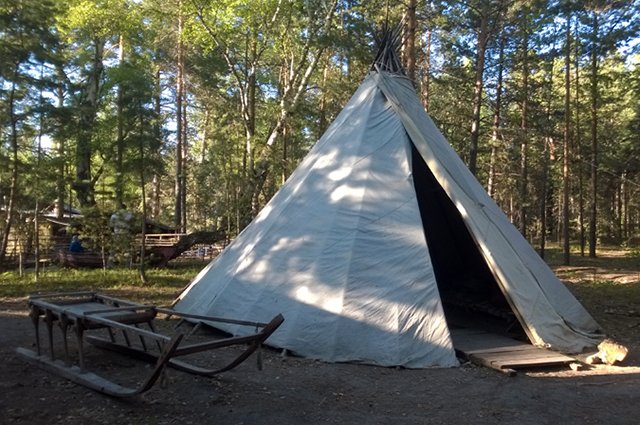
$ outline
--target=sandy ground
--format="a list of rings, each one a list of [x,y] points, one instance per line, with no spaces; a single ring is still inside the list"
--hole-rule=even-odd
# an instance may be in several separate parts
[[[113,399],[72,383],[29,365],[15,354],[15,347],[34,347],[34,336],[24,299],[0,299],[0,424],[267,424],[271,425],[304,424],[587,424],[640,424],[640,363],[637,340],[628,333],[627,339],[632,339],[631,354],[622,366],[597,366],[574,372],[565,366],[550,370],[520,371],[516,377],[510,377],[495,371],[469,364],[453,369],[410,370],[347,364],[331,364],[285,356],[273,350],[263,350],[264,370],[258,371],[254,357],[231,371],[214,378],[202,378],[171,370],[165,385],[157,385],[145,394],[126,400]],[[149,368],[134,360],[89,348],[90,363],[102,365],[101,373],[120,381],[140,381]],[[226,349],[217,356],[233,355],[233,349]],[[639,327],[632,327],[633,336]]]

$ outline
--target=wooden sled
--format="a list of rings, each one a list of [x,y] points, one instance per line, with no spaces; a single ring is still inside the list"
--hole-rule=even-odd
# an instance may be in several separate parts
[[[71,292],[29,296],[30,316],[34,325],[36,340],[36,352],[18,347],[17,352],[24,360],[72,381],[113,397],[129,397],[148,391],[162,375],[167,366],[186,372],[202,376],[210,376],[233,369],[251,356],[284,321],[283,315],[277,315],[268,323],[252,322],[180,313],[170,309],[136,303],[91,292]],[[127,387],[88,371],[85,364],[84,341],[150,362],[155,365],[144,381],[136,388]],[[256,327],[256,333],[248,336],[209,339],[190,344],[186,342],[187,335],[179,330],[169,336],[158,331],[155,323],[160,314],[194,322],[221,322]],[[234,345],[246,345],[245,350],[224,366],[211,369],[201,367],[175,358],[182,356]],[[58,324],[62,332],[65,361],[57,360],[54,348],[53,323]],[[46,326],[48,337],[48,356],[42,353],[39,331],[41,316]],[[74,333],[77,349],[76,364],[72,364],[67,336],[69,329]],[[100,329],[107,330],[107,339],[86,332]],[[117,341],[116,334],[121,334],[123,342]]]

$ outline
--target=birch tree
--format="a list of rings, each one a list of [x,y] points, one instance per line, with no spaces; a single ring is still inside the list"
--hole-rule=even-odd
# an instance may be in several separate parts
[[[327,46],[322,41],[331,31],[338,0],[324,1],[263,0],[244,4],[233,2],[208,2],[193,0],[197,20],[227,64],[230,80],[238,95],[245,132],[244,167],[245,173],[244,208],[245,224],[260,208],[259,198],[270,167],[271,153],[290,116],[299,104],[308,87],[310,81]],[[259,87],[258,79],[273,58],[280,58],[279,62],[286,67],[285,77],[281,81],[281,86],[276,88],[278,108],[268,130],[262,134],[263,142],[256,143],[256,119],[258,104],[257,92],[265,87]]]

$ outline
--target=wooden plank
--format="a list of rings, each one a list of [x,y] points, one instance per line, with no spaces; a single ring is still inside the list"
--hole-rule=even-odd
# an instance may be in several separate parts
[[[534,359],[540,359],[544,358],[553,359],[558,359],[573,360],[572,358],[555,352],[551,352],[546,350],[540,349],[535,349],[531,350],[527,350],[508,352],[485,352],[475,355],[481,356],[492,359],[499,360],[513,358],[525,359],[529,358]]]
[[[526,343],[502,336],[478,330],[454,329],[451,334],[455,349],[471,362],[494,369],[512,376],[516,373],[516,369],[567,364],[574,362],[574,358]]]
[[[59,297],[66,297],[85,296],[89,296],[93,298],[95,293],[91,291],[76,291],[74,292],[63,292],[65,293],[58,292],[38,294],[33,294],[29,296],[29,300],[33,300],[42,298]]]
[[[528,362],[538,364],[546,362],[547,363],[568,363],[574,360],[563,356],[550,357],[552,356],[518,356],[500,357],[496,357],[489,355],[485,355],[479,356],[475,355],[470,357],[482,358],[485,360],[494,364],[507,365],[513,365],[520,364],[525,366]]]
[[[487,361],[481,357],[472,356],[468,359],[472,362],[476,364],[496,370],[506,374],[512,377],[516,375],[517,371],[513,369],[500,367]]]
[[[157,353],[153,353],[111,342],[101,338],[90,336],[86,338],[89,343],[101,348],[121,353],[133,357],[152,364],[157,363],[159,356]],[[209,369],[194,365],[187,362],[172,358],[168,361],[167,365],[177,370],[192,374],[206,377],[210,377],[225,371],[238,364],[242,361],[249,356],[243,355],[242,359],[240,356],[224,367],[216,369]]]
[[[472,350],[464,350],[464,353],[468,355],[487,353],[509,352],[520,351],[530,351],[532,347],[525,344],[508,346],[498,347],[493,347],[483,348]]]
[[[537,348],[531,346],[527,347],[522,347],[525,348],[521,350],[507,351],[497,351],[493,352],[489,351],[485,351],[483,354],[499,358],[500,357],[511,357],[515,356],[526,357],[538,357],[551,356],[555,357],[560,356],[567,358],[562,354],[544,349]]]
[[[19,348],[16,351],[23,359],[43,369],[56,374],[71,381],[96,391],[115,397],[129,397],[138,394],[137,390],[119,385],[115,383],[90,372],[82,371],[78,366],[68,366],[59,360],[53,360],[43,356],[39,356],[30,350]]]
[[[529,367],[550,366],[561,365],[570,363],[565,359],[560,359],[553,361],[549,359],[540,359],[540,361],[536,361],[533,359],[513,359],[506,361],[490,362],[497,367],[504,368],[522,368]]]
[[[148,391],[158,379],[183,338],[183,334],[178,334],[167,343],[158,357],[154,367],[142,385],[137,388],[129,388],[118,384],[93,373],[84,370],[80,367],[76,366],[67,366],[64,362],[37,354],[30,350],[22,348],[19,348],[15,351],[25,360],[48,371],[91,389],[105,394],[110,396],[119,398],[130,397]]]
[[[484,353],[467,356],[472,361],[477,361],[483,364],[498,368],[517,368],[534,367],[548,365],[552,365],[569,364],[575,360],[572,358],[561,354],[545,351],[547,350],[536,349],[536,351],[525,351],[505,353]]]

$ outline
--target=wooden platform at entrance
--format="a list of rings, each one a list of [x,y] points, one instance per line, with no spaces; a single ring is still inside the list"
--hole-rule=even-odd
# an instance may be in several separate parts
[[[531,344],[522,342],[503,336],[476,329],[452,329],[451,334],[456,352],[464,358],[474,363],[495,369],[512,376],[516,374],[518,369],[525,369],[537,367],[544,367],[562,365],[574,363],[575,359],[560,353],[546,349],[535,347]]]

